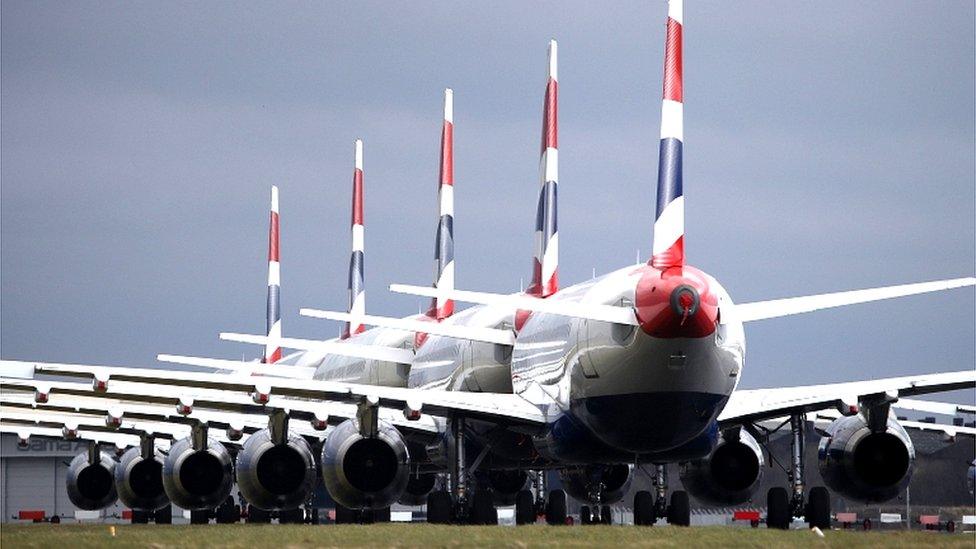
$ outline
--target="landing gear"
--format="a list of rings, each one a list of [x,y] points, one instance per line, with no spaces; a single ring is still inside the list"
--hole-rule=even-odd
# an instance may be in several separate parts
[[[452,432],[454,439],[454,454],[453,467],[451,473],[451,484],[454,493],[453,504],[453,517],[457,523],[463,524],[467,522],[469,513],[468,488],[468,475],[465,454],[465,421],[463,417],[455,417],[452,423]]]
[[[515,511],[515,519],[517,525],[532,524],[536,522],[537,513],[533,493],[528,490],[520,490],[516,496]]]
[[[565,491],[561,490],[552,490],[549,494],[548,500],[546,506],[546,520],[549,525],[565,525],[567,516],[567,496]]]
[[[612,514],[610,506],[604,504],[601,509],[600,523],[606,525],[612,525]]]
[[[684,491],[677,491],[672,493],[667,515],[668,521],[671,525],[680,526],[690,526],[690,503],[688,493]]]
[[[246,523],[261,523],[266,524],[271,522],[271,513],[269,512],[249,504]]]
[[[669,502],[667,498],[668,488],[666,464],[655,464],[656,470],[653,480],[656,498],[651,506],[650,501],[650,493],[646,492],[639,492],[635,496],[635,524],[637,524],[638,517],[637,510],[637,499],[641,498],[641,525],[653,525],[658,517],[666,518],[669,524],[676,526],[690,526],[690,500],[686,491],[676,491],[672,493]],[[651,511],[645,510],[649,506]]]
[[[304,510],[300,506],[299,508],[283,510],[279,511],[278,514],[279,524],[299,524],[304,523]]]
[[[648,491],[641,490],[636,493],[634,499],[634,524],[638,526],[651,526],[655,524],[656,518],[654,500],[652,494]]]
[[[211,513],[211,509],[202,509],[198,510],[191,510],[190,523],[193,524],[209,524],[209,521]]]
[[[805,475],[803,458],[805,453],[805,417],[799,413],[790,416],[791,442],[791,456],[790,469],[787,471],[792,493],[787,494],[787,490],[781,487],[771,488],[767,495],[767,528],[787,529],[793,517],[804,517],[810,527],[828,528],[831,524],[829,491],[823,487],[815,487],[810,490],[809,499],[805,502]]]
[[[427,522],[434,524],[448,524],[452,522],[452,508],[453,504],[451,496],[446,490],[437,490],[430,493],[428,497],[427,508]]]
[[[172,524],[172,506],[168,504],[163,507],[155,511],[155,524]]]
[[[385,508],[372,510],[368,509],[351,509],[337,504],[335,508],[335,524],[370,524],[380,522],[390,522],[390,508]]]
[[[139,510],[132,510],[131,523],[134,524],[148,524],[151,513],[149,511]]]

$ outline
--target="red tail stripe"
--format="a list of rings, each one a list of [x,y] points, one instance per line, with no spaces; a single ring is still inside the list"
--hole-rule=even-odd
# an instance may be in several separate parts
[[[453,185],[454,181],[453,176],[453,124],[445,120],[442,132],[441,149],[440,182],[441,185]]]
[[[547,148],[553,148],[558,149],[558,82],[550,77],[547,86],[544,107],[544,115],[542,141],[542,149],[543,153]]]
[[[282,352],[280,348],[277,348],[271,355],[262,359],[262,363],[273,364],[279,361],[282,357]]]
[[[673,19],[668,18],[667,23],[665,66],[663,90],[663,98],[683,103],[682,64],[682,25]]]
[[[364,223],[363,206],[363,171],[355,168],[353,181],[354,189],[352,208],[352,219],[354,225],[361,225]]]
[[[269,240],[269,261],[279,262],[279,213],[272,211],[270,219]]]
[[[653,267],[661,268],[676,266],[680,266],[684,264],[683,237],[682,235],[665,251],[653,256],[650,262]]]

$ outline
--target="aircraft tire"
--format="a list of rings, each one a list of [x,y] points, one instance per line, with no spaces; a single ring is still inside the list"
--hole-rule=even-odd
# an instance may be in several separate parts
[[[587,525],[591,523],[591,514],[590,507],[586,505],[582,505],[580,509],[580,521],[581,525]]]
[[[816,527],[823,529],[829,528],[831,524],[830,509],[830,497],[826,487],[819,486],[811,489],[808,496],[808,501],[806,507],[806,518],[808,523],[811,528]]]
[[[634,524],[640,526],[651,526],[655,523],[654,508],[654,503],[652,494],[649,491],[643,490],[636,493],[634,499]]]
[[[191,510],[191,514],[190,521],[191,524],[209,524],[209,522],[211,511],[210,509],[202,509],[200,510]]]
[[[780,529],[788,529],[790,520],[789,499],[786,489],[782,487],[771,487],[767,494],[767,517],[766,522],[767,528]]]
[[[671,494],[670,503],[668,510],[668,523],[677,526],[690,526],[690,503],[687,491],[676,491]]]
[[[373,510],[372,513],[372,518],[374,523],[387,523],[391,522],[391,512],[390,507],[385,507],[385,508]]]
[[[535,522],[536,515],[534,499],[531,491],[527,490],[520,490],[516,496],[515,512],[517,525],[531,524]]]
[[[612,525],[612,514],[610,506],[605,505],[601,507],[600,519],[600,523],[606,525]]]
[[[148,524],[151,512],[142,510],[136,510],[132,510],[131,523],[134,524]]]
[[[495,509],[493,502],[493,497],[491,492],[487,490],[477,490],[472,499],[470,520],[472,524],[479,525],[491,525]],[[497,526],[497,518],[493,523]]]
[[[452,516],[452,500],[450,494],[444,490],[438,490],[430,493],[428,497],[427,506],[427,522],[433,524],[450,524]]]
[[[565,525],[567,516],[567,496],[564,490],[559,489],[550,491],[546,509],[546,520],[549,525]]]
[[[163,507],[155,511],[154,515],[154,519],[156,524],[172,524],[172,507],[169,503]]]
[[[336,504],[335,511],[335,524],[353,524],[358,522],[357,518],[357,513],[353,510],[338,504]]]

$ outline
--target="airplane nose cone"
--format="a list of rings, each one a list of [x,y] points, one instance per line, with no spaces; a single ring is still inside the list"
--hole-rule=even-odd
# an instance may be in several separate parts
[[[686,266],[658,270],[652,267],[647,267],[636,288],[636,314],[643,331],[649,335],[662,338],[693,337],[702,337],[713,334],[718,317],[718,303],[708,284],[708,277],[699,270]]]

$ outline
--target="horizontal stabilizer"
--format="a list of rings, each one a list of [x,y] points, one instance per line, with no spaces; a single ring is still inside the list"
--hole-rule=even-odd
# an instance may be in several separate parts
[[[747,322],[793,315],[831,308],[951,289],[976,285],[976,278],[971,277],[929,282],[823,294],[740,304],[735,305],[735,317],[742,322]]]
[[[277,341],[281,347],[300,350],[313,351],[364,359],[407,364],[411,363],[414,355],[412,350],[381,346],[365,345],[344,342],[330,341],[321,341],[293,338],[281,338]],[[261,345],[265,345],[268,340],[267,336],[233,333],[219,333],[220,340]]]
[[[544,299],[518,294],[499,294],[459,290],[446,291],[428,287],[398,284],[394,284],[389,287],[391,292],[420,296],[445,298],[463,302],[497,306],[567,316],[617,324],[637,326],[638,323],[632,308],[598,304],[587,304],[554,299]]]
[[[358,321],[364,324],[399,330],[437,335],[454,338],[504,345],[514,345],[515,337],[513,331],[500,329],[472,327],[435,322],[430,319],[425,321],[409,318],[396,318],[367,315],[356,316]],[[352,321],[353,315],[348,313],[304,308],[299,313],[304,316],[347,322]]]
[[[255,374],[294,379],[311,379],[316,369],[311,367],[306,367],[290,365],[271,365],[255,361],[246,362],[231,360],[164,354],[159,354],[156,359],[161,362],[226,370],[236,373]]]

